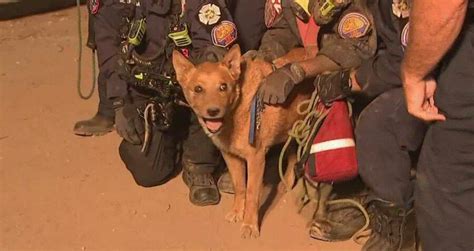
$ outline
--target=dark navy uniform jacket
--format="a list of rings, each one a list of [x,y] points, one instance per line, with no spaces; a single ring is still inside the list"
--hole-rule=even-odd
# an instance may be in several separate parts
[[[364,94],[373,98],[388,90],[402,86],[402,82],[400,76],[400,69],[408,36],[409,28],[408,17],[404,17],[396,16],[392,7],[393,0],[375,0],[370,2],[369,7],[372,13],[377,33],[377,51],[374,57],[363,62],[356,74],[358,82],[362,85]]]

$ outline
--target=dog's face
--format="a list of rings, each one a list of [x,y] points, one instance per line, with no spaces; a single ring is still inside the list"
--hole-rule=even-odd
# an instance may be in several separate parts
[[[195,66],[178,51],[173,51],[173,65],[177,75],[177,79],[183,90],[185,97],[189,104],[196,114],[201,124],[206,130],[208,134],[215,134],[219,132],[223,126],[224,119],[233,109],[234,105],[240,96],[240,88],[239,84],[241,57],[240,49],[238,45],[234,45],[220,62],[214,63],[208,62]]]

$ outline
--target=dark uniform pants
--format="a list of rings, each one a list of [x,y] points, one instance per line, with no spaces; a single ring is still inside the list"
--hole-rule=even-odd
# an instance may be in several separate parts
[[[432,125],[427,132],[420,156],[415,193],[415,207],[423,250],[436,251],[474,251],[474,25],[470,25],[470,29],[465,30],[457,44],[442,66],[435,98],[437,105],[447,118],[446,122],[439,122]]]
[[[187,169],[191,172],[212,173],[220,163],[220,154],[218,150],[203,130],[194,114],[188,108],[179,108],[175,116],[175,120],[172,128],[165,132],[157,130],[153,130],[149,146],[146,152],[141,152],[142,145],[135,145],[123,140],[119,148],[119,152],[122,160],[133,176],[137,184],[146,187],[156,186],[164,183],[176,173],[181,151],[182,149],[182,160]],[[143,103],[137,102],[138,106]]]
[[[377,197],[396,203],[399,207],[406,207],[412,202],[414,185],[411,180],[411,173],[412,161],[409,153],[417,150],[421,145],[426,128],[423,122],[419,121],[408,114],[406,107],[402,88],[397,88],[382,94],[375,99],[364,109],[359,118],[356,127],[357,155],[360,175],[369,188],[374,192]]]

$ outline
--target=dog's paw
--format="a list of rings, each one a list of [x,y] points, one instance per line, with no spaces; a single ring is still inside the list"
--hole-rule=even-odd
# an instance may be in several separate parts
[[[243,220],[244,216],[244,211],[242,210],[231,210],[225,217],[226,221],[231,223],[235,223],[240,222]]]
[[[260,235],[260,233],[257,225],[255,225],[243,224],[241,227],[241,237],[245,239],[252,238],[258,238]]]

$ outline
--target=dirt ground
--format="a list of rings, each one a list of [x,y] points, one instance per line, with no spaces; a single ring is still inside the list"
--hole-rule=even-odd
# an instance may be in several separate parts
[[[189,204],[187,189],[179,176],[161,187],[145,188],[137,186],[121,161],[118,154],[119,138],[114,132],[102,137],[88,138],[75,136],[72,132],[73,125],[79,119],[84,119],[94,114],[97,103],[97,94],[89,101],[82,101],[76,94],[77,27],[75,8],[14,20],[0,22],[0,229],[0,250],[317,250],[359,250],[360,246],[350,241],[338,243],[324,243],[309,238],[306,223],[301,216],[297,215],[290,199],[285,197],[264,215],[260,239],[244,240],[240,238],[239,225],[225,222],[224,215],[231,205],[232,196],[224,195],[219,205],[201,208]],[[90,52],[86,50],[84,56],[84,77],[89,87],[90,77]],[[86,16],[83,8],[83,34],[86,34]]]

